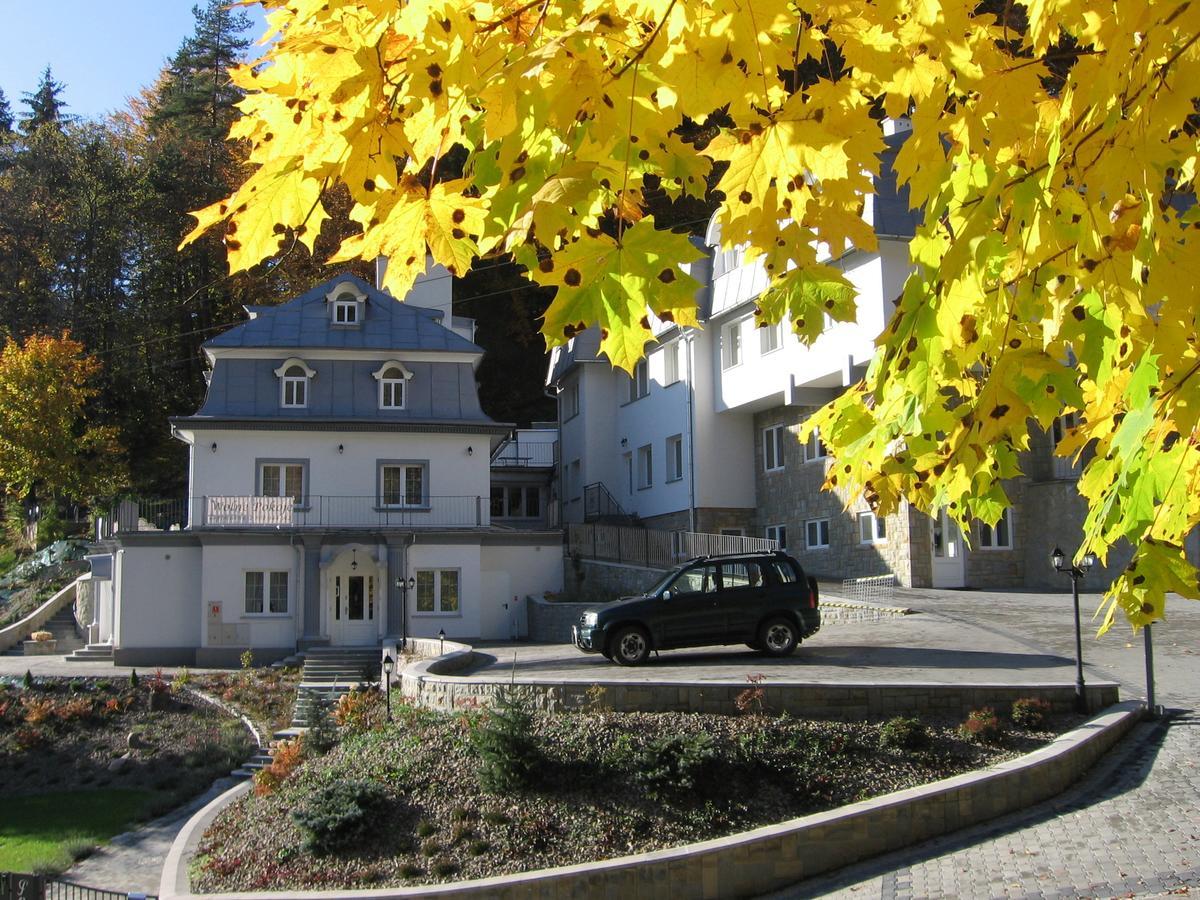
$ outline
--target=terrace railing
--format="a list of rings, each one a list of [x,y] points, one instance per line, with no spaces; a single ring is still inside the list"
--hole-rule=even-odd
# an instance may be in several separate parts
[[[568,524],[567,529],[566,553],[574,557],[623,563],[651,568],[668,569],[693,557],[734,553],[773,551],[778,548],[778,543],[770,539],[679,531],[675,532],[642,528],[594,524]]]

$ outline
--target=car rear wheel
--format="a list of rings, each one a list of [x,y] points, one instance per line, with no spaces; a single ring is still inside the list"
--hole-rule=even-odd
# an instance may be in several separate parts
[[[763,651],[770,656],[781,657],[789,655],[794,651],[799,641],[798,631],[794,623],[785,617],[777,616],[767,620],[761,625],[759,633],[759,643]]]
[[[645,661],[649,654],[650,644],[648,636],[642,628],[635,626],[626,626],[621,628],[614,634],[608,649],[612,659],[621,665],[626,666],[638,665]]]

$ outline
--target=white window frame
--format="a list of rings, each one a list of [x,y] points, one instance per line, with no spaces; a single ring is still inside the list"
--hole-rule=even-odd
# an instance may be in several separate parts
[[[805,527],[806,550],[822,550],[830,548],[830,520],[826,518],[807,519]]]
[[[629,376],[628,389],[628,402],[632,403],[649,395],[649,388],[648,360],[644,358],[636,362],[633,373]]]
[[[782,550],[787,548],[787,526],[784,524],[776,524],[764,526],[764,537],[769,540],[774,540],[778,542],[778,549]]]
[[[332,303],[332,320],[334,325],[347,326],[360,324],[358,315],[359,303],[355,298],[345,299],[346,295],[342,295]]]
[[[743,319],[738,319],[724,325],[721,330],[721,366],[722,370],[734,368],[742,364],[743,359],[742,332]]]
[[[275,497],[292,496],[296,508],[306,507],[309,490],[309,461],[305,459],[256,459],[255,464],[256,496]],[[298,495],[287,491],[289,470],[299,469],[300,487]],[[274,478],[277,492],[267,493],[267,469],[275,469]]]
[[[680,373],[681,369],[679,362],[680,349],[682,345],[680,340],[667,344],[663,351],[664,367],[664,387],[681,381]]]
[[[665,446],[666,472],[665,481],[670,482],[681,480],[683,476],[683,443],[681,434],[666,437]]]
[[[782,322],[771,325],[767,325],[759,329],[760,333],[760,355],[766,356],[779,350],[782,346],[783,341]]]
[[[804,459],[806,463],[825,460],[828,455],[827,447],[821,439],[818,427],[814,428],[805,442],[804,447]]]
[[[994,528],[983,522],[978,523],[978,547],[983,550],[1010,550],[1014,549],[1013,517],[1011,508],[1005,508]],[[1003,544],[998,540],[1001,535],[1004,539]]]
[[[637,488],[641,491],[653,487],[653,460],[652,445],[648,444],[637,448],[636,461]]]
[[[415,573],[416,584],[413,593],[413,616],[420,617],[462,618],[462,570],[457,568],[416,568]],[[453,576],[455,606],[449,610],[444,607],[447,593],[446,584],[449,576]],[[421,610],[422,597],[427,585],[431,588],[432,609]]]
[[[243,601],[242,616],[247,617],[285,617],[291,615],[291,584],[290,573],[286,570],[244,570],[243,581]],[[251,596],[251,576],[258,576],[256,597]],[[251,602],[257,600],[258,610],[251,610]],[[282,599],[282,609],[274,608],[278,599]],[[278,596],[277,587],[282,582],[282,598]]]
[[[413,373],[399,360],[389,359],[373,372],[372,376],[378,383],[378,409],[383,410],[402,410],[406,408],[408,391],[407,382],[413,377]],[[399,390],[399,403],[396,395]]]
[[[312,369],[301,359],[292,357],[286,360],[273,372],[280,380],[280,407],[287,409],[299,409],[308,407],[310,381],[317,373]],[[293,372],[297,368],[302,372],[299,376]],[[297,392],[303,395],[298,397]]]
[[[782,471],[785,467],[784,453],[785,441],[784,436],[787,432],[787,426],[782,423],[765,427],[762,431],[762,463],[764,472],[775,472]]]
[[[429,464],[427,460],[377,460],[377,506],[381,509],[428,509],[430,505],[429,484]],[[401,489],[398,502],[388,502],[387,494],[385,490],[386,474],[389,469],[400,469]],[[415,498],[409,496],[409,474],[414,471],[419,472],[420,488],[420,496]]]
[[[324,296],[329,306],[329,320],[332,325],[342,328],[359,326],[364,318],[367,295],[352,281],[344,280],[333,286]]]
[[[872,511],[858,513],[856,520],[860,544],[867,545],[875,545],[887,543],[886,520],[877,516]]]

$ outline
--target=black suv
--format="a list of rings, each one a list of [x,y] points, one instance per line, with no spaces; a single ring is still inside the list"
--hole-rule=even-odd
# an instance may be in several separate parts
[[[798,562],[782,552],[697,557],[670,572],[641,596],[624,598],[601,609],[584,613],[572,630],[574,644],[585,652],[599,652],[624,666],[641,664],[652,650],[744,643],[771,656],[789,656],[800,641],[820,630],[817,580],[806,575]]]

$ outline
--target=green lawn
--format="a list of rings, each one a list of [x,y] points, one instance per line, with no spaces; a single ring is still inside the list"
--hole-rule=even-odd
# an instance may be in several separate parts
[[[6,797],[0,800],[0,871],[41,873],[58,872],[70,866],[75,855],[82,855],[83,848],[100,843],[128,829],[157,798],[155,791],[107,790],[50,793],[26,797]]]

